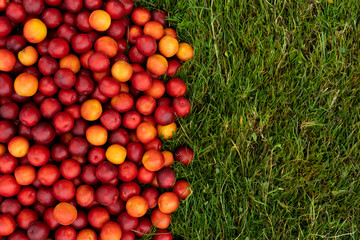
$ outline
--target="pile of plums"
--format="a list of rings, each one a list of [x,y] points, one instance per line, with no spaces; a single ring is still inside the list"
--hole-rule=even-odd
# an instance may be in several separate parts
[[[191,193],[189,183],[184,180],[177,180],[172,166],[175,160],[187,166],[193,161],[194,153],[189,147],[179,147],[174,153],[162,149],[162,140],[171,139],[177,131],[176,118],[189,115],[191,104],[184,96],[187,90],[185,82],[175,76],[182,63],[193,58],[193,49],[188,43],[179,43],[176,31],[167,26],[167,13],[160,10],[151,10],[136,5],[130,0],[19,0],[0,0],[0,239],[17,240],[43,240],[47,239],[64,240],[127,240],[150,235],[156,240],[174,239],[168,228],[171,221],[171,213],[177,209],[181,200],[186,199]]]

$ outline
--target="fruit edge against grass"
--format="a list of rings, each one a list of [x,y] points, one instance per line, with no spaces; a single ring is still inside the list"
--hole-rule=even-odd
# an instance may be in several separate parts
[[[358,238],[358,194],[360,190],[356,183],[359,167],[357,145],[359,124],[357,79],[359,63],[353,56],[358,56],[359,43],[355,42],[357,25],[356,17],[359,12],[359,1],[329,3],[309,1],[271,3],[263,1],[222,2],[216,1],[179,1],[175,4],[170,1],[152,1],[154,5],[161,4],[171,13],[171,19],[183,37],[191,40],[197,53],[188,70],[182,74],[194,73],[186,77],[192,101],[193,113],[185,121],[181,120],[181,139],[171,143],[174,148],[183,141],[195,147],[196,157],[202,164],[192,164],[190,174],[187,169],[180,173],[192,183],[196,197],[187,200],[185,208],[172,217],[184,221],[180,224],[173,225],[173,231],[184,239],[280,239],[288,238],[313,239],[329,237]],[[185,236],[182,229],[187,229]]]

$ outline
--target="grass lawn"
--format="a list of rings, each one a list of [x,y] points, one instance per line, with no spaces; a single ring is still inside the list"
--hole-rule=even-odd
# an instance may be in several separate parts
[[[173,216],[171,230],[178,239],[360,239],[360,162],[359,146],[360,108],[360,30],[359,26],[360,0],[334,0],[333,5],[326,0],[154,0],[137,2],[152,8],[157,7],[170,11],[170,25],[177,28],[180,39],[194,45],[195,57],[184,65],[178,75],[189,84],[187,96],[191,101],[193,108],[191,115],[179,121],[179,129],[176,140],[168,141],[164,146],[172,151],[183,144],[191,146],[196,152],[195,161],[189,168],[175,165],[178,176],[191,182],[194,193]]]

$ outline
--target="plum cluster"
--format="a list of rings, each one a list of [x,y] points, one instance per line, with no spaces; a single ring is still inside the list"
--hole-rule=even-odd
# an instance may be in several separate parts
[[[156,240],[169,240],[174,238],[168,229],[171,221],[171,213],[177,210],[181,200],[186,199],[191,193],[190,184],[184,180],[177,180],[172,166],[175,160],[187,166],[193,161],[194,153],[189,147],[180,147],[174,153],[162,149],[162,140],[171,139],[177,131],[176,117],[185,117],[191,112],[190,102],[184,96],[187,90],[186,83],[175,76],[183,62],[191,59],[195,53],[188,43],[179,43],[176,31],[167,26],[167,12],[137,6],[130,0],[16,0],[12,1],[0,0],[0,239],[17,240],[97,240],[130,240],[145,236],[152,236]]]

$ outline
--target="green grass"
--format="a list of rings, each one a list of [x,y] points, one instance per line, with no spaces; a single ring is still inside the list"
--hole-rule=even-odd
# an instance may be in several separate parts
[[[360,30],[359,26],[360,2],[334,0],[334,4],[319,0],[178,0],[137,1],[151,8],[160,8],[170,12],[170,24],[177,29],[180,39],[194,45],[195,57],[184,65],[178,75],[188,84],[187,96],[192,102],[193,110],[189,116],[180,120],[177,138],[166,143],[166,148],[173,150],[184,144],[193,148],[196,152],[194,163],[188,168],[175,164],[178,176],[191,182],[194,193],[190,198],[182,203],[180,208],[173,216],[171,230],[178,239],[360,239],[360,184],[359,144],[360,110]]]

